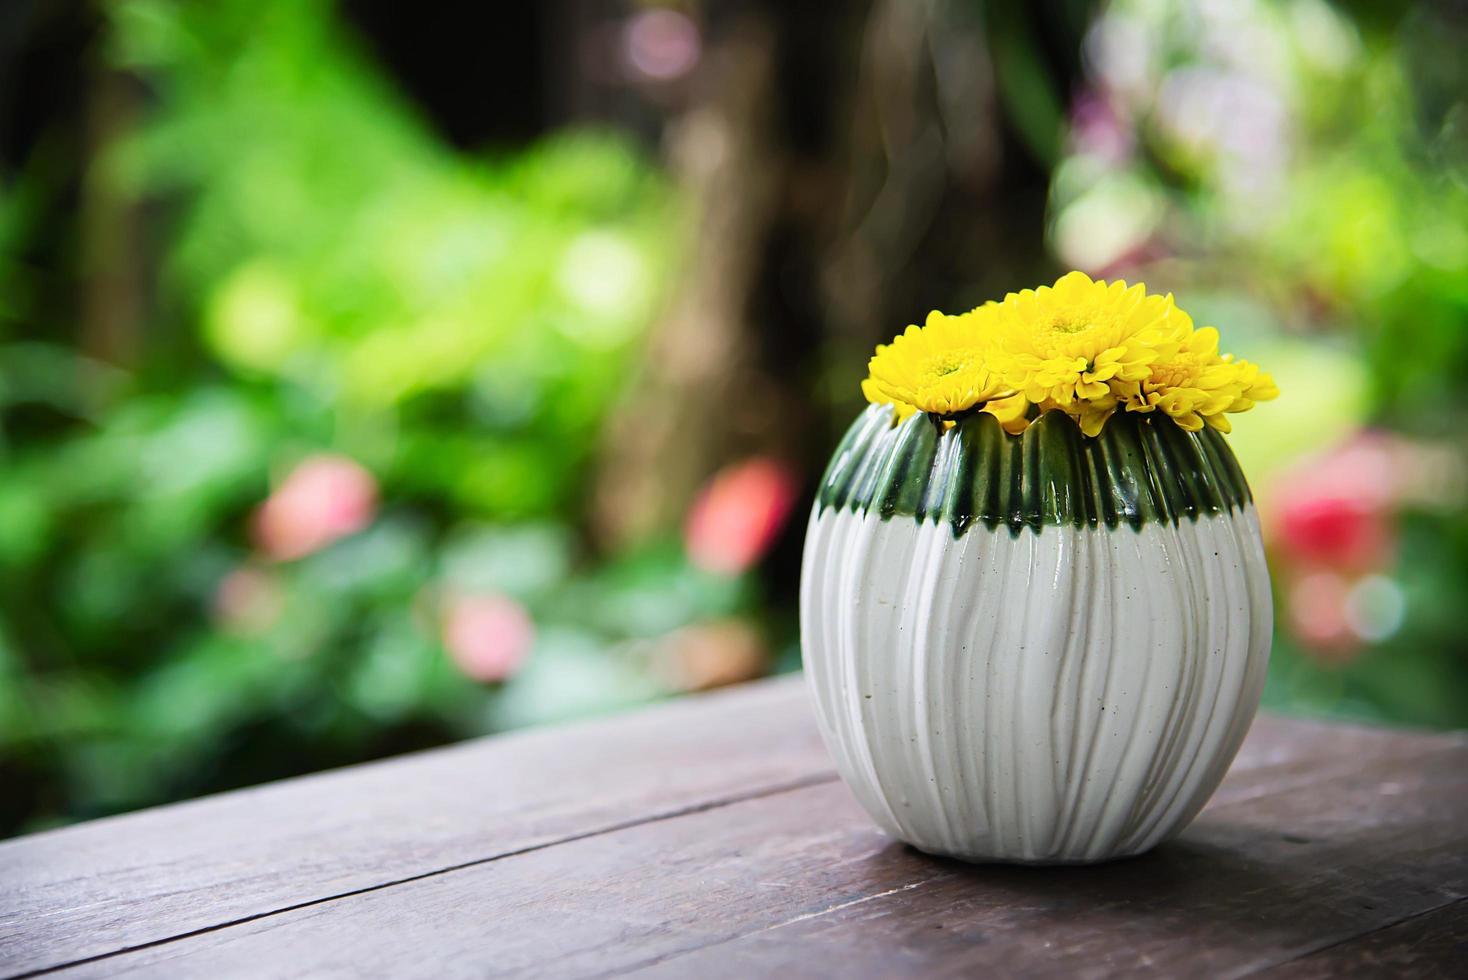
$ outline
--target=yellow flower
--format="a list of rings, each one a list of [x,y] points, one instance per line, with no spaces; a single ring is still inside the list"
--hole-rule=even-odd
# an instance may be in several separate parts
[[[892,402],[900,418],[906,418],[916,410],[949,417],[1008,392],[996,367],[997,362],[983,331],[977,328],[972,314],[954,316],[932,311],[923,327],[910,326],[889,345],[879,345],[869,363],[869,376],[862,384],[863,392],[871,403]]]
[[[1041,411],[1058,408],[1076,417],[1088,434],[1097,434],[1117,405],[1118,388],[1133,386],[1148,378],[1152,363],[1173,353],[1179,332],[1178,313],[1170,297],[1148,295],[1143,286],[1093,281],[1083,273],[1071,272],[1051,286],[1009,294],[1001,303],[990,303],[976,311],[990,322],[997,347],[1010,357],[1005,380]]]
[[[1173,357],[1153,365],[1147,379],[1126,395],[1126,406],[1129,411],[1146,412],[1159,409],[1173,418],[1181,427],[1196,432],[1206,423],[1225,432],[1231,429],[1222,413],[1243,410],[1238,406],[1243,399],[1251,408],[1253,402],[1245,398],[1245,393],[1260,376],[1257,368],[1245,361],[1236,362],[1218,354],[1218,331],[1210,327],[1187,334]],[[1273,387],[1265,374],[1262,379]]]
[[[1185,429],[1196,431],[1206,424],[1228,432],[1226,413],[1243,411],[1279,393],[1270,377],[1253,364],[1218,354],[1218,333],[1213,327],[1196,330],[1190,317],[1176,306],[1172,296],[1149,295],[1142,284],[1098,281],[1073,271],[1051,286],[1017,292],[957,317],[933,312],[924,327],[910,327],[890,345],[878,347],[862,390],[871,402],[892,402],[903,419],[918,409],[947,417],[975,408],[992,413],[1010,433],[1020,432],[1040,412],[1058,409],[1074,417],[1086,435],[1096,436],[1116,410],[1165,413]]]

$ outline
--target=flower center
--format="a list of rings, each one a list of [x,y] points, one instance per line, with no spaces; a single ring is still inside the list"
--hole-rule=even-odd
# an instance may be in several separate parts
[[[935,382],[972,369],[975,364],[981,360],[981,355],[976,351],[964,349],[943,352],[932,355],[925,367],[925,372],[928,383]]]
[[[1091,325],[1087,320],[1066,314],[1057,314],[1042,328],[1050,332],[1071,335],[1077,334],[1090,329]]]
[[[1125,331],[1122,319],[1113,311],[1080,305],[1062,309],[1045,311],[1032,320],[1029,343],[1035,353],[1044,358],[1084,358],[1090,371],[1091,362],[1106,349],[1117,345]]]
[[[939,359],[931,368],[936,377],[945,377],[956,373],[965,366],[965,359],[957,356],[947,355]]]

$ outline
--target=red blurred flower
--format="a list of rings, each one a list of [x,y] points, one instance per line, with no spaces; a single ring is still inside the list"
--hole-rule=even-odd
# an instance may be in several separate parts
[[[690,561],[701,569],[722,574],[738,574],[753,565],[771,546],[787,519],[796,496],[797,483],[793,472],[783,464],[765,457],[757,457],[724,468],[704,487],[689,513],[684,530],[685,545]]]
[[[368,525],[376,513],[377,485],[371,474],[353,459],[337,455],[316,455],[302,461],[260,507],[255,515],[254,528],[257,545],[270,558],[283,561],[304,557]]]
[[[1382,567],[1390,559],[1393,538],[1386,515],[1362,501],[1329,496],[1311,497],[1302,495],[1281,505],[1278,512],[1278,534],[1280,542],[1293,560],[1320,564],[1343,569],[1364,570]]]
[[[442,627],[442,639],[449,656],[465,675],[479,682],[493,682],[505,680],[516,672],[529,654],[535,639],[534,624],[524,607],[511,598],[495,593],[453,596],[445,604]]]
[[[1415,469],[1411,447],[1402,440],[1385,432],[1361,431],[1344,442],[1295,465],[1281,477],[1273,491],[1273,529],[1284,558],[1291,562],[1362,572],[1389,566],[1395,545],[1392,518]]]
[[[1386,431],[1359,431],[1341,443],[1301,461],[1281,477],[1264,499],[1272,502],[1269,522],[1291,630],[1315,657],[1336,664],[1351,660],[1365,644],[1379,642],[1399,629],[1407,602],[1400,586],[1385,573],[1395,562],[1396,541],[1395,516],[1400,507],[1427,503],[1442,495],[1427,488],[1447,486],[1450,468],[1432,447],[1412,442]]]

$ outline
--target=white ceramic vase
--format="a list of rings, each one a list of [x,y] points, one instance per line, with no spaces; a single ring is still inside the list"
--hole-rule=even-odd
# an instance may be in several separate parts
[[[1083,437],[1071,419],[1055,411],[1034,422],[1021,437],[1005,435],[991,416],[974,414],[949,427],[921,412],[896,425],[890,406],[872,406],[856,420],[832,459],[808,525],[801,590],[802,645],[821,730],[843,778],[880,827],[921,850],[973,861],[1045,863],[1093,862],[1141,853],[1182,830],[1208,800],[1234,756],[1257,708],[1269,655],[1273,608],[1258,525],[1247,484],[1221,434],[1185,432],[1160,413],[1115,415],[1098,438]]]

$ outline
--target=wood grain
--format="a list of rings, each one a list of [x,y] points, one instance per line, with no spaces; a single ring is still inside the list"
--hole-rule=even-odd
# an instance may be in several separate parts
[[[631,715],[556,729],[500,737],[0,842],[0,975],[31,972],[562,840],[775,789],[835,778],[808,717],[807,699],[798,678],[787,678],[659,706]]]
[[[634,971],[669,976],[1115,975],[1239,975],[1293,961],[1450,904],[1468,894],[1468,828],[1461,819],[1468,778],[1468,748],[1462,740],[1268,719],[1261,721],[1213,804],[1182,839],[1134,861],[1089,868],[1057,869],[967,866],[925,857],[880,835],[839,784],[824,783],[754,796],[301,908],[76,966],[66,976],[155,975],[213,977],[367,972],[410,976],[587,976]]]
[[[1213,808],[1179,840],[1135,861],[1079,869],[949,868],[949,873],[921,884],[793,920],[749,936],[649,965],[643,972],[655,976],[821,976],[823,964],[840,955],[855,977],[926,976],[1243,976],[1455,901],[1468,892],[1468,835],[1457,813],[1464,794],[1465,752],[1453,749],[1410,764],[1378,764],[1319,783]]]

